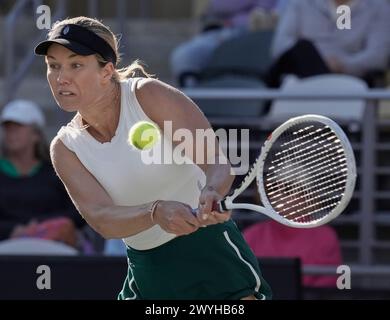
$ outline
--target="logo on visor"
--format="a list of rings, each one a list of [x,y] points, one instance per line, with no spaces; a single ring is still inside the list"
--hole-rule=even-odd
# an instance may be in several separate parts
[[[68,27],[70,26],[66,26],[63,30],[62,32],[64,36],[65,35],[68,34],[70,28]]]

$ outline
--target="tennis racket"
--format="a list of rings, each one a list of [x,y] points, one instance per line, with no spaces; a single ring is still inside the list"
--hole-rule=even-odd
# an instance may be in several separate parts
[[[218,203],[214,203],[213,210],[221,212],[236,209],[246,209],[261,213],[285,225],[300,228],[309,228],[325,224],[335,218],[345,209],[351,198],[354,190],[356,178],[356,165],[352,148],[343,130],[332,120],[323,116],[315,115],[305,115],[290,119],[278,127],[269,135],[262,148],[261,153],[250,169],[240,186]],[[251,183],[256,178],[262,206],[246,203],[237,203],[233,202]]]

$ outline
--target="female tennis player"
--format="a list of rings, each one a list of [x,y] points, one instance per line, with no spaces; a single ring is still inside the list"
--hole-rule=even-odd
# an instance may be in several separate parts
[[[229,214],[212,212],[212,203],[221,199],[230,189],[233,179],[230,173],[230,166],[226,164],[197,164],[197,147],[193,148],[192,164],[146,164],[142,161],[141,152],[130,147],[127,142],[128,133],[133,124],[141,120],[154,122],[160,128],[164,128],[164,121],[171,121],[174,130],[181,128],[189,129],[195,138],[195,129],[210,129],[210,124],[192,101],[179,91],[160,81],[150,78],[137,62],[124,69],[116,69],[119,62],[118,41],[109,28],[97,20],[85,17],[78,17],[57,22],[50,31],[47,40],[40,43],[35,49],[36,54],[45,56],[47,67],[47,77],[52,93],[58,104],[63,110],[77,113],[67,126],[61,128],[51,144],[51,158],[57,172],[79,212],[90,225],[105,238],[122,238],[127,246],[129,269],[119,299],[263,299],[271,297],[270,288],[262,278],[256,259]],[[191,212],[191,208],[200,208],[197,218]],[[219,148],[215,148],[215,159],[219,157]],[[137,72],[141,73],[143,77],[137,77]]]

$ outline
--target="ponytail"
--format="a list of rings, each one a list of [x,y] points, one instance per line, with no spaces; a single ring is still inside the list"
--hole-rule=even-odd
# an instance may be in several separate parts
[[[115,76],[115,80],[118,81],[124,80],[129,78],[140,77],[149,78],[155,76],[151,74],[150,74],[145,71],[144,67],[141,63],[140,60],[137,59],[128,66],[120,69],[116,69]]]

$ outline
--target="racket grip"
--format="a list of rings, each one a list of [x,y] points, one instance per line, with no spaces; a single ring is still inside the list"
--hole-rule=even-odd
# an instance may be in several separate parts
[[[220,208],[219,204],[215,201],[214,200],[212,207],[212,211],[222,212],[220,210]]]
[[[220,209],[220,204],[219,206],[218,202],[215,201],[213,202],[212,211],[221,212],[223,212]],[[197,216],[198,211],[197,207],[196,209],[192,209],[192,214],[195,216]]]

